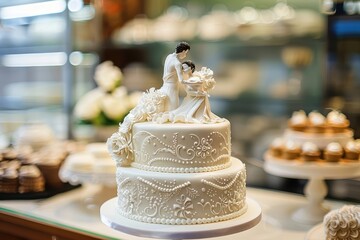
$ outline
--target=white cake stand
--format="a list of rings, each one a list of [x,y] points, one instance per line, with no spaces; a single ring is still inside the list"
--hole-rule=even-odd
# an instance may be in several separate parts
[[[303,207],[294,212],[292,216],[294,221],[307,224],[315,224],[321,222],[324,216],[329,210],[329,209],[323,206],[323,201],[328,192],[327,187],[324,181],[326,179],[346,179],[358,177],[360,176],[360,161],[343,161],[335,163],[323,162],[308,162],[297,160],[284,160],[271,156],[268,152],[264,154],[265,163],[264,168],[266,172],[278,176],[291,178],[308,179],[309,180],[305,187],[304,192],[308,201],[306,206]]]
[[[99,185],[99,190],[90,196],[89,196],[84,199],[87,207],[91,209],[95,208],[99,209],[102,204],[107,200],[116,196],[116,176],[115,172],[113,173],[103,172],[81,171],[75,171],[68,168],[67,169],[66,165],[60,169],[59,174],[60,180],[68,182],[71,184],[95,184]]]
[[[222,222],[196,225],[164,225],[140,222],[128,219],[119,215],[116,210],[117,208],[117,198],[112,198],[104,203],[101,207],[100,210],[101,219],[104,224],[116,230],[129,234],[144,237],[167,239],[178,239],[201,238],[205,238],[214,237],[232,234],[247,230],[257,225],[261,219],[261,208],[256,201],[248,198],[246,199],[248,208],[246,213],[237,218]]]

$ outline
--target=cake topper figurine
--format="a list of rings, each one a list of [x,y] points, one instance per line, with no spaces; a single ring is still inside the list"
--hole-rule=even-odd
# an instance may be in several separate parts
[[[108,150],[118,166],[129,166],[133,160],[133,153],[131,139],[132,139],[131,132],[132,127],[135,123],[144,122],[165,123],[169,122],[174,123],[196,123],[201,124],[221,122],[225,120],[217,116],[211,112],[208,96],[208,92],[214,87],[215,83],[213,76],[213,71],[203,66],[200,71],[195,71],[195,65],[190,61],[180,62],[186,57],[190,47],[189,43],[182,42],[177,45],[174,53],[169,54],[166,59],[164,64],[163,85],[160,89],[156,89],[152,88],[143,94],[137,106],[131,110],[122,123],[119,124],[119,130],[110,137],[107,142]],[[179,107],[179,83],[183,84],[187,94]]]
[[[179,105],[179,82],[183,82],[183,71],[182,64],[181,60],[185,59],[190,49],[190,45],[185,42],[180,42],[176,47],[175,52],[170,54],[166,57],[164,65],[163,80],[163,85],[160,89],[163,93],[167,95],[167,99],[165,102],[165,108],[164,106],[165,111],[175,110]]]

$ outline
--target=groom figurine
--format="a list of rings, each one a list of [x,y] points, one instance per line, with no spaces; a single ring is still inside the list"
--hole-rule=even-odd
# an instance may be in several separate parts
[[[165,104],[165,111],[170,111],[176,109],[179,105],[179,82],[183,82],[183,78],[182,65],[181,60],[185,59],[190,49],[190,45],[185,42],[180,42],[176,47],[175,52],[168,55],[166,58],[164,65],[163,81],[163,85],[159,90],[167,95],[167,100]]]

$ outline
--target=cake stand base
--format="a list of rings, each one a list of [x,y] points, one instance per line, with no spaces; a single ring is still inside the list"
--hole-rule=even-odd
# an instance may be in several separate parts
[[[267,172],[276,176],[304,179],[309,179],[304,189],[304,193],[308,203],[303,207],[299,209],[292,214],[292,219],[297,222],[305,224],[315,224],[322,222],[324,215],[330,210],[322,204],[328,192],[328,189],[325,183],[325,179],[343,179],[354,178],[360,176],[360,161],[342,161],[334,163],[319,161],[309,162],[297,160],[290,160],[280,159],[271,155],[268,151],[264,156],[265,161],[264,170]]]
[[[247,212],[237,218],[222,222],[196,225],[164,225],[140,222],[128,219],[117,214],[117,198],[112,198],[103,204],[100,209],[101,220],[106,225],[116,230],[129,234],[144,237],[167,239],[179,239],[202,238],[214,237],[232,234],[247,230],[257,225],[261,219],[261,208],[257,202],[251,199],[247,198]]]

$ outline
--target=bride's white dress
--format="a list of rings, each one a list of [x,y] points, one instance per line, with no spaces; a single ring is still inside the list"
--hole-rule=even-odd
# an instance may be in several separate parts
[[[185,83],[187,95],[184,99],[182,103],[178,108],[174,110],[169,112],[169,120],[172,122],[197,123],[209,123],[218,122],[220,118],[213,113],[211,111],[210,105],[207,92],[202,90],[202,81],[193,82],[189,79],[191,81],[186,81]]]

